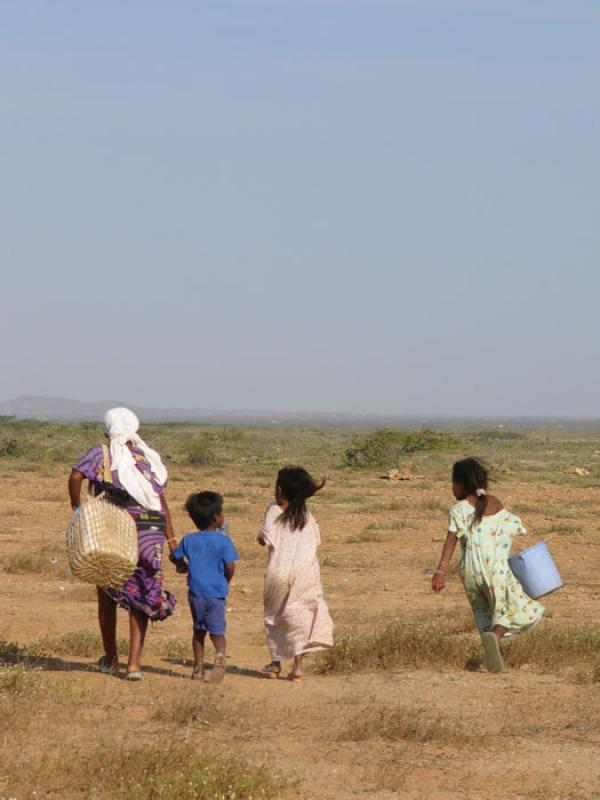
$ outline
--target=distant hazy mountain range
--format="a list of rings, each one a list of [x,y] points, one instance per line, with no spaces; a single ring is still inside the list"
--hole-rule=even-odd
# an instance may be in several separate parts
[[[265,411],[186,409],[145,407],[117,400],[109,400],[98,402],[88,402],[70,399],[38,396],[23,396],[0,403],[0,416],[11,416],[20,419],[45,420],[63,422],[101,421],[106,410],[111,407],[124,405],[133,408],[143,422],[189,422],[220,425],[335,427],[406,427],[469,428],[486,429],[498,427],[517,428],[583,427],[590,428],[600,427],[600,420],[588,418],[548,417],[465,417],[386,414],[314,413]]]

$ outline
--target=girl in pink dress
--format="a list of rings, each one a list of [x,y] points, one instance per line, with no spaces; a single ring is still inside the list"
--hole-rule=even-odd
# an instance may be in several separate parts
[[[266,637],[272,660],[262,671],[267,677],[278,678],[281,672],[281,660],[293,658],[294,664],[288,679],[298,681],[303,677],[302,663],[305,654],[331,647],[333,643],[333,624],[323,596],[317,550],[321,542],[319,528],[313,516],[306,506],[306,500],[322,488],[303,467],[286,467],[278,473],[275,496],[276,502],[267,510],[258,538],[259,545],[268,547],[269,553],[264,582],[264,616]]]

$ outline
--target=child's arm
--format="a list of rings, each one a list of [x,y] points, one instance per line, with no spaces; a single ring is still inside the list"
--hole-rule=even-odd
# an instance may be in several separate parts
[[[229,584],[230,583],[235,571],[235,562],[224,562],[224,574]]]
[[[272,503],[267,510],[264,517],[263,523],[257,537],[257,542],[262,546],[268,545],[273,547],[273,540],[272,532],[273,522],[282,511],[276,503]]]
[[[445,586],[445,574],[452,559],[457,542],[457,534],[449,531],[444,545],[438,567],[434,573],[432,580],[432,588],[434,592],[439,592],[443,590]]]

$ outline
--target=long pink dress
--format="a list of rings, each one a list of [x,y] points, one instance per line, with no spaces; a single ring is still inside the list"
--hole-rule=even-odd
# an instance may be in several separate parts
[[[273,660],[278,661],[311,652],[328,648],[333,645],[333,623],[323,596],[317,550],[321,540],[318,526],[310,511],[304,529],[293,531],[289,526],[278,521],[282,511],[278,504],[273,504],[266,513],[259,537],[270,548],[264,583],[264,617],[267,642]]]

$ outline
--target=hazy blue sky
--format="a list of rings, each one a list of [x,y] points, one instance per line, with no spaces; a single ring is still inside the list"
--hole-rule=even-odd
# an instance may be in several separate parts
[[[27,393],[97,399],[117,397],[138,404],[200,407],[416,413],[600,415],[599,325],[600,289],[600,4],[595,0],[430,0],[213,0],[102,0],[0,0],[0,336],[0,400]]]

